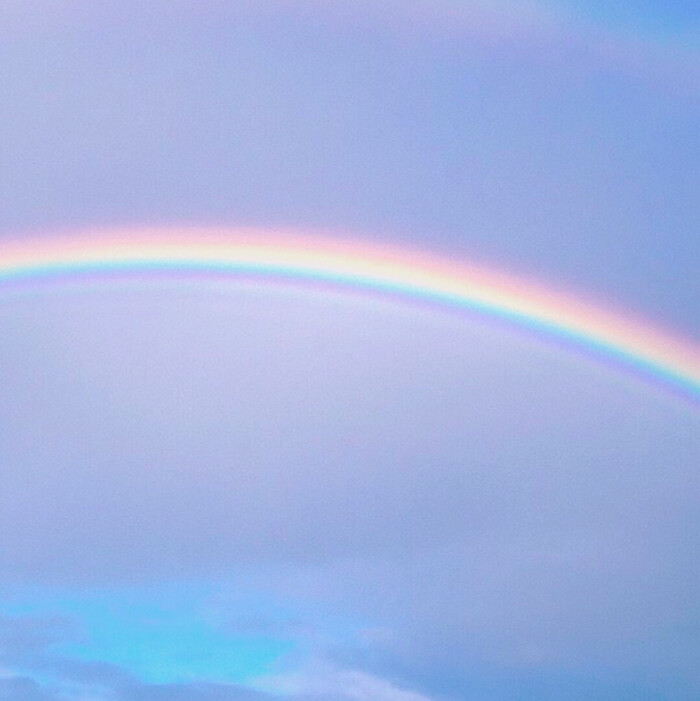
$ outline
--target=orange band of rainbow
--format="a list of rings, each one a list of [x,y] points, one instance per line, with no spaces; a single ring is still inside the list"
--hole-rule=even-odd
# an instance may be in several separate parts
[[[338,243],[332,238],[309,238],[295,233],[236,229],[154,229],[40,238],[0,243],[0,283],[150,272],[259,276],[294,282],[312,282],[381,293],[479,312],[525,327],[609,359],[650,379],[654,378],[696,401],[700,401],[700,349],[696,344],[630,318],[495,271],[433,258],[429,254],[356,243]]]

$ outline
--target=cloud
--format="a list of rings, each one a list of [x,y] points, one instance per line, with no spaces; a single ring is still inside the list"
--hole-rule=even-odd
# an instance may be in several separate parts
[[[363,672],[344,670],[320,664],[310,671],[282,677],[259,680],[258,686],[274,691],[274,694],[234,684],[201,680],[173,683],[150,683],[142,680],[116,665],[97,661],[79,660],[56,651],[54,647],[74,638],[74,629],[69,622],[32,616],[5,617],[0,618],[0,701],[82,701],[87,698],[97,701],[273,701],[281,696],[292,701],[430,701],[427,697],[398,688],[389,682]]]
[[[2,115],[3,177],[0,234],[137,223],[198,223],[280,225],[340,230],[427,247],[477,259],[619,300],[621,304],[697,332],[695,256],[690,232],[696,230],[697,152],[697,60],[682,49],[559,19],[540,18],[552,12],[521,3],[422,2],[293,3],[278,13],[279,3],[41,3],[14,3],[16,19],[0,23],[5,61],[0,92],[13,96]],[[488,23],[525,27],[511,39],[481,42],[475,38]],[[497,19],[477,21],[469,17],[492,14]],[[663,238],[663,254],[650,254]]]
[[[264,688],[287,695],[294,699],[301,698],[306,699],[349,701],[431,701],[427,696],[402,688],[386,680],[363,671],[339,668],[318,660],[304,670],[290,675],[263,679],[260,683]]]
[[[271,701],[273,697],[231,685],[208,683],[174,684],[155,685],[135,682],[126,687],[113,687],[108,684],[98,686],[66,685],[60,682],[46,685],[42,685],[30,677],[15,676],[0,678],[0,700],[5,701],[82,701],[88,698],[92,701]]]
[[[66,697],[44,688],[31,678],[16,676],[2,676],[0,679],[0,699],[3,701],[65,701]]]
[[[115,665],[98,662],[86,662],[70,658],[54,651],[52,647],[71,638],[68,633],[69,627],[65,625],[58,626],[54,620],[33,617],[5,617],[0,620],[0,664],[5,668],[0,677],[0,700],[5,701],[81,701],[87,698],[99,701],[186,701],[267,701],[269,696],[235,685],[200,682],[176,684],[153,684],[143,682]]]
[[[492,329],[386,305],[239,289],[235,296],[162,292],[153,295],[101,293],[80,302],[58,296],[7,322],[2,361],[6,392],[0,400],[7,460],[0,511],[13,527],[1,528],[0,568],[6,583],[107,588],[210,579],[223,589],[254,591],[283,610],[259,626],[244,606],[218,604],[216,624],[245,635],[281,636],[345,669],[392,681],[401,689],[447,694],[470,688],[479,669],[492,670],[492,680],[553,670],[579,680],[598,664],[625,678],[669,673],[692,680],[698,642],[693,633],[692,578],[698,563],[697,543],[689,539],[696,513],[698,437],[692,413],[614,373]],[[386,632],[341,640],[315,632],[333,618]],[[31,651],[56,635],[50,627],[32,632],[28,626],[13,634],[18,649]],[[106,677],[124,670],[70,666],[64,658],[62,674],[91,685],[88,674]],[[113,679],[112,688],[132,688],[133,681]]]
[[[218,680],[146,682],[131,669],[57,654],[85,621],[62,619],[60,589],[118,597],[120,591],[202,580],[279,605],[266,619],[222,598],[214,618],[224,634],[293,641],[303,668],[306,654],[325,660],[326,672],[310,671],[296,694],[355,700],[365,695],[501,699],[522,688],[534,698],[640,697],[639,679],[651,680],[660,697],[698,698],[700,642],[697,603],[698,431],[693,413],[610,369],[479,321],[339,295],[250,285],[173,287],[159,282],[117,290],[82,288],[0,299],[0,585],[55,603],[56,618],[0,624],[4,697],[72,699],[109,694],[118,701],[146,698],[235,698],[256,693]],[[380,233],[376,237],[481,260],[595,294],[697,335],[697,57],[673,37],[664,42],[577,19],[542,4],[416,0],[379,2],[10,2],[0,3],[0,91],[3,95],[0,233],[134,222],[254,223]]]

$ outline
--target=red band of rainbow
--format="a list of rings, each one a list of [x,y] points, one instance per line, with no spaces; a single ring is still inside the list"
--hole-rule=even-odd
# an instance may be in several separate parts
[[[654,379],[700,403],[700,348],[693,343],[623,314],[616,314],[574,298],[499,272],[439,259],[427,254],[360,243],[338,243],[335,238],[311,238],[291,232],[236,229],[167,229],[131,230],[36,238],[0,243],[0,283],[53,279],[92,278],[102,275],[167,272],[173,273],[258,276],[298,283],[321,283],[349,289],[370,291],[472,311],[499,318],[615,362],[650,379]]]

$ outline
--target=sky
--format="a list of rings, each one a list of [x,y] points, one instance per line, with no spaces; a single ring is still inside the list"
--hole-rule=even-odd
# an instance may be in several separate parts
[[[0,288],[0,701],[556,701],[584,699],[697,699],[700,695],[700,547],[696,536],[700,497],[700,414],[697,405],[662,385],[493,318],[381,296],[267,280],[145,276]],[[303,231],[318,237],[411,249],[532,280],[663,329],[698,347],[700,340],[700,8],[689,1],[283,0],[3,1],[0,13],[0,243],[185,226],[194,242],[208,227]]]

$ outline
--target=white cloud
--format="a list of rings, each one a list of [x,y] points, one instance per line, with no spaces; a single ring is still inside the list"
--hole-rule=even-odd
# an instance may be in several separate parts
[[[358,670],[342,669],[318,660],[301,672],[258,680],[258,687],[269,692],[286,694],[293,697],[314,698],[318,697],[324,699],[330,698],[345,701],[431,701],[431,698],[419,693],[402,688],[385,679]]]

